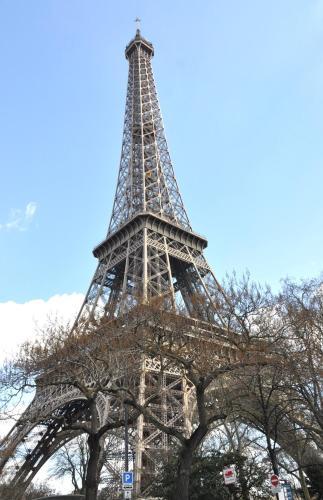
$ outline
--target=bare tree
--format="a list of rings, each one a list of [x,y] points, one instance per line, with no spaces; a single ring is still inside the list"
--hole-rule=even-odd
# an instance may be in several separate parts
[[[285,368],[289,375],[285,381],[285,391],[290,403],[290,413],[294,428],[299,430],[303,439],[298,440],[296,452],[294,458],[299,466],[300,481],[306,495],[306,486],[303,469],[310,478],[313,484],[323,497],[323,476],[321,472],[323,463],[323,325],[323,279],[319,278],[296,283],[289,280],[284,281],[282,291],[278,298],[278,311],[288,333],[285,344],[286,354]],[[308,451],[314,449],[318,451],[312,454],[312,463],[308,459]]]
[[[203,446],[205,454],[213,450],[221,450],[221,453],[227,454],[236,457],[235,462],[240,488],[239,486],[241,499],[249,500],[251,494],[253,498],[268,498],[269,493],[269,489],[266,483],[270,469],[266,462],[264,463],[263,459],[267,453],[259,453],[259,441],[263,439],[263,434],[256,431],[254,427],[247,423],[244,423],[235,419],[231,415],[231,420],[227,420],[221,425],[215,427],[207,438]]]
[[[87,500],[96,498],[98,486],[98,472],[104,436],[107,431],[124,425],[123,419],[117,414],[114,421],[101,424],[98,411],[98,400],[101,395],[108,395],[133,408],[132,421],[140,414],[149,422],[178,442],[178,470],[175,496],[187,499],[190,470],[193,455],[204,439],[214,422],[223,421],[228,415],[225,394],[231,382],[230,375],[255,366],[267,365],[272,359],[277,333],[270,330],[272,319],[258,311],[270,309],[272,297],[268,290],[263,292],[247,279],[240,282],[232,280],[216,299],[221,325],[207,325],[163,309],[163,298],[138,306],[117,320],[104,319],[97,323],[91,323],[69,332],[56,327],[47,331],[43,341],[25,345],[14,365],[11,386],[20,389],[37,385],[37,390],[52,387],[68,387],[76,391],[78,397],[85,401],[89,418],[72,422],[63,416],[62,432],[74,431],[87,434],[89,457],[85,483]],[[158,360],[160,368],[158,375],[160,381],[169,367],[178,371],[190,389],[192,416],[193,425],[167,425],[155,415],[151,408],[156,397],[162,397],[162,384],[157,385],[154,393],[140,400],[138,393],[138,377],[143,356]]]
[[[313,280],[296,284],[287,279],[279,298],[280,312],[288,330],[288,355],[286,359],[288,369],[290,373],[290,389],[293,396],[293,403],[297,409],[294,415],[295,422],[310,433],[311,437],[318,447],[323,451],[323,327],[323,280]]]
[[[302,465],[310,477],[322,478],[320,455],[312,444],[319,448],[321,441],[321,373],[320,369],[322,316],[320,299],[310,290],[312,301],[308,299],[299,306],[299,297],[289,283],[279,298],[274,297],[268,288],[263,289],[251,282],[248,276],[239,281],[234,275],[218,292],[215,301],[221,323],[217,324],[205,324],[164,309],[164,298],[140,305],[117,319],[103,319],[99,322],[92,322],[70,332],[55,329],[48,331],[43,341],[25,345],[8,377],[15,396],[22,389],[37,386],[37,390],[52,387],[71,387],[85,403],[89,418],[72,422],[63,416],[63,430],[86,433],[89,455],[85,484],[87,499],[96,499],[98,487],[98,474],[104,436],[110,430],[122,427],[124,422],[119,413],[114,415],[114,420],[102,424],[99,417],[98,400],[103,395],[131,408],[130,425],[141,414],[145,419],[178,443],[178,469],[175,497],[187,499],[190,470],[193,455],[215,422],[224,422],[229,415],[250,422],[264,433],[273,470],[278,471],[276,442],[295,458],[296,448],[290,445],[290,435],[297,436],[298,443],[304,434],[293,428],[295,423],[311,434],[311,443],[302,454]],[[167,425],[153,413],[152,406],[155,399],[162,396],[162,376],[170,368],[177,370],[189,389],[192,426],[187,421],[183,427]],[[138,376],[143,358],[157,360],[160,367],[157,377],[159,381],[153,393],[139,399]],[[310,369],[303,364],[300,347],[294,340],[300,338],[307,343],[303,349],[308,357]],[[299,416],[303,409],[312,419],[305,421]]]
[[[54,456],[54,463],[51,469],[51,473],[57,478],[64,478],[68,477],[70,479],[73,486],[73,493],[84,494],[86,486],[86,474],[89,457],[88,449],[86,440],[83,435],[78,436],[71,442],[62,446]]]
[[[195,452],[203,441],[214,422],[224,421],[227,417],[228,408],[225,404],[226,400],[224,395],[232,373],[239,373],[243,368],[267,365],[272,359],[270,342],[265,342],[264,329],[260,332],[256,328],[252,331],[250,318],[248,316],[251,307],[258,308],[260,299],[264,303],[264,298],[253,289],[250,298],[254,301],[252,305],[246,301],[244,306],[239,302],[241,308],[238,313],[232,303],[225,299],[226,328],[215,326],[204,331],[190,320],[162,310],[157,303],[139,307],[123,320],[121,328],[136,349],[144,355],[159,361],[161,378],[168,367],[175,367],[191,388],[192,404],[194,410],[193,427],[180,429],[176,426],[167,426],[153,414],[149,406],[149,397],[140,405],[136,396],[125,386],[116,388],[116,393],[124,392],[124,399],[126,403],[136,409],[150,422],[163,432],[174,438],[179,445],[177,467],[178,467],[174,498],[187,499],[191,464]],[[239,334],[232,331],[232,325],[239,326]],[[259,328],[259,317],[254,320]]]
[[[39,498],[40,496],[49,495],[53,495],[57,492],[44,483],[39,482],[37,483],[32,483],[28,488],[24,495],[19,499],[24,500],[31,500]],[[0,486],[0,496],[1,500],[11,500],[14,498],[15,492],[13,488],[7,483],[2,483]]]
[[[10,390],[10,396],[15,397],[27,390],[34,389],[41,391],[55,390],[66,391],[68,397],[82,401],[83,413],[72,422],[68,412],[57,414],[56,408],[44,405],[44,408],[37,408],[37,414],[27,414],[27,419],[35,418],[35,424],[47,418],[60,420],[60,433],[67,437],[83,433],[87,435],[88,455],[85,481],[85,488],[86,500],[96,499],[98,487],[100,458],[103,452],[104,437],[107,432],[124,426],[124,419],[120,411],[116,411],[108,420],[103,421],[100,417],[100,404],[103,398],[108,394],[111,381],[121,378],[131,387],[132,379],[132,371],[130,367],[136,368],[136,361],[123,342],[118,344],[119,352],[112,341],[111,348],[101,334],[97,324],[93,323],[77,328],[71,331],[53,324],[46,332],[43,338],[33,343],[26,343],[22,348],[18,357],[7,371],[6,388]],[[134,410],[129,419],[130,423],[137,418],[138,411]],[[19,423],[23,423],[23,416]]]
[[[281,293],[271,301],[270,307],[255,310],[256,321],[261,324],[260,331],[267,333],[268,344],[272,346],[272,361],[265,366],[246,367],[236,378],[237,373],[232,374],[233,391],[227,395],[237,416],[248,421],[264,434],[273,471],[278,474],[278,453],[282,449],[294,459],[298,466],[299,478],[306,496],[306,487],[303,469],[317,490],[323,494],[322,473],[323,458],[322,451],[322,335],[323,326],[322,282],[318,280],[296,284],[287,279]]]
[[[85,494],[86,490],[86,477],[89,458],[89,453],[86,435],[82,434],[67,444],[61,447],[52,459],[52,465],[50,470],[52,477],[69,479],[73,486],[73,493]],[[104,485],[105,491],[109,491],[110,496],[114,494],[120,489],[121,481],[121,472],[124,466],[124,441],[110,432],[104,438],[103,450],[100,459],[98,467],[99,471],[99,485]]]

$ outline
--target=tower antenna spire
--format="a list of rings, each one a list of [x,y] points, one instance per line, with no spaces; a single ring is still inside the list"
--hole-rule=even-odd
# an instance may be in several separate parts
[[[136,29],[137,27],[136,32],[139,33],[140,33],[141,23],[141,19],[138,17],[137,16],[134,22],[136,23]]]

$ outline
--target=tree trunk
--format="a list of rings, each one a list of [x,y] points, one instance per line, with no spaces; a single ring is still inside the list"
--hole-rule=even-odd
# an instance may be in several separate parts
[[[189,500],[189,484],[191,468],[194,453],[203,440],[207,433],[208,428],[206,424],[200,424],[195,430],[191,436],[182,446],[178,461],[177,477],[174,488],[174,492],[172,495],[172,500]],[[202,392],[200,401],[198,400],[201,404],[201,398],[203,401],[204,394]]]
[[[311,500],[311,498],[307,487],[305,477],[302,469],[300,466],[299,472],[299,476],[301,485],[305,500]]]
[[[273,472],[274,474],[279,475],[279,471],[276,454],[274,448],[272,447],[270,438],[269,433],[265,432],[266,439],[267,445],[267,449],[272,466]]]
[[[193,451],[190,446],[184,445],[180,454],[178,466],[177,477],[175,484],[174,491],[172,496],[172,500],[189,500],[189,487],[190,471],[192,463],[193,457]]]
[[[88,438],[89,459],[88,464],[85,482],[86,487],[85,500],[96,500],[98,491],[98,465],[100,456],[101,448],[101,440],[97,434],[90,434]]]
[[[237,465],[238,471],[238,476],[241,488],[241,499],[244,500],[249,500],[249,492],[247,480],[243,469],[243,464],[241,460],[239,460]]]
[[[279,478],[279,471],[275,449],[272,447],[269,435],[270,434],[266,432],[267,449],[272,466],[273,470],[273,473],[277,475]],[[277,500],[279,500],[279,495],[278,492],[275,496]]]

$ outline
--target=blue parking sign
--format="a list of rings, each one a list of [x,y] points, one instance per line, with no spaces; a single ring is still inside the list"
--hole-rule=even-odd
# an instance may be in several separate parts
[[[132,489],[133,487],[133,472],[131,471],[124,471],[126,472],[122,472],[122,485],[124,489]]]

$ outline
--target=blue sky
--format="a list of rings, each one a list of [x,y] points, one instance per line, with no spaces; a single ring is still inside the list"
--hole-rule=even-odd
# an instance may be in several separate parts
[[[30,0],[1,0],[0,5],[0,170],[0,301],[24,302],[40,298],[46,300],[56,294],[85,293],[96,265],[91,249],[105,236],[111,211],[120,156],[127,73],[124,48],[135,32],[135,16],[142,17],[142,34],[155,45],[154,69],[170,149],[179,185],[194,229],[209,239],[207,257],[218,278],[235,269],[239,274],[248,268],[255,279],[277,287],[281,278],[287,275],[297,278],[316,276],[322,269],[323,243],[322,221],[323,149],[323,0],[273,0],[269,2],[228,0],[186,1]]]

